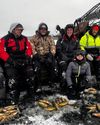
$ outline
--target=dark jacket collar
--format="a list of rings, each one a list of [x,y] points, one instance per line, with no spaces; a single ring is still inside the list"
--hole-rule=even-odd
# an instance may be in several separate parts
[[[65,41],[69,40],[67,41],[72,41],[70,40],[75,41],[77,40],[77,39],[75,35],[73,33],[71,37],[67,36],[69,35],[64,34],[63,37],[64,42]]]
[[[16,36],[12,33],[8,32],[8,34],[9,38],[18,39],[16,40],[20,40],[24,37],[23,36],[22,34],[20,37],[14,37]]]

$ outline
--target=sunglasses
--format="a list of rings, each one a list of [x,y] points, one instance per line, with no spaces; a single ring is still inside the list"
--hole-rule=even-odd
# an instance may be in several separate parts
[[[45,28],[40,28],[40,30],[48,30]]]
[[[15,30],[21,31],[25,30],[21,28],[16,28]]]

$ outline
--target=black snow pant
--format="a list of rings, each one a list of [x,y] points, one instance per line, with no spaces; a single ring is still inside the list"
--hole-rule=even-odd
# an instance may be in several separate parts
[[[73,74],[72,77],[72,84],[73,82],[71,89],[69,86],[68,91],[68,96],[71,98],[75,97],[79,97],[80,96],[80,92],[84,90],[86,87],[87,89],[88,83],[86,80],[86,78],[84,74],[81,76],[81,75],[78,77],[77,78],[75,74]]]
[[[36,54],[33,59],[34,65],[34,70],[38,72],[37,75],[39,74],[40,77],[37,78],[41,81],[41,77],[45,74],[41,74],[42,72],[42,70],[46,70],[49,78],[48,79],[49,81],[54,82],[56,73],[56,72],[55,68],[56,70],[55,57],[50,53],[46,53],[48,54],[42,55]]]
[[[14,67],[14,66],[7,64],[5,64],[5,69],[7,80],[8,92],[7,96],[8,94],[7,98],[11,103],[12,104],[17,104],[19,99],[20,93],[20,91],[25,90],[27,90],[27,93],[32,96],[34,92],[34,88],[33,90],[34,86],[33,71],[33,67],[30,65],[26,65],[20,66],[22,65],[18,66]]]

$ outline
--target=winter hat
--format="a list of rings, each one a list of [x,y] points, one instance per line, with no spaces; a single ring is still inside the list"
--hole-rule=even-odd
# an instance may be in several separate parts
[[[83,64],[86,60],[85,56],[85,52],[82,50],[77,50],[75,56],[74,60],[75,59],[74,61],[78,63],[79,65]],[[78,55],[82,55],[83,57],[81,60],[77,58]]]
[[[19,23],[15,23],[11,24],[9,31],[11,34],[13,30],[18,27],[22,29],[23,30],[24,29],[23,26]]]
[[[99,31],[99,26],[95,24],[96,25],[94,25],[91,27],[93,31],[94,30]]]
[[[68,24],[67,26],[66,24],[65,31],[69,28],[72,28],[74,31],[74,25],[72,24]]]
[[[76,56],[80,55],[85,56],[85,51],[81,50],[77,50],[75,54],[75,56]]]
[[[46,28],[47,31],[48,29],[48,28],[47,24],[43,23],[40,23],[38,29],[39,30],[42,28]]]

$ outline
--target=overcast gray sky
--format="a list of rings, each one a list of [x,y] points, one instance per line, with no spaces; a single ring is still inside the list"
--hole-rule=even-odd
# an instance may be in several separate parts
[[[11,24],[11,23],[18,22],[22,23],[23,24],[25,29],[23,33],[24,35],[28,35],[29,36],[33,35],[38,26],[38,24],[42,22],[46,22],[48,25],[49,29],[53,34],[55,31],[55,26],[58,24],[62,26],[63,27],[68,23],[73,23],[75,19],[82,16],[84,14],[91,8],[96,4],[100,2],[100,0],[0,0],[0,37],[1,37],[7,33]]]

